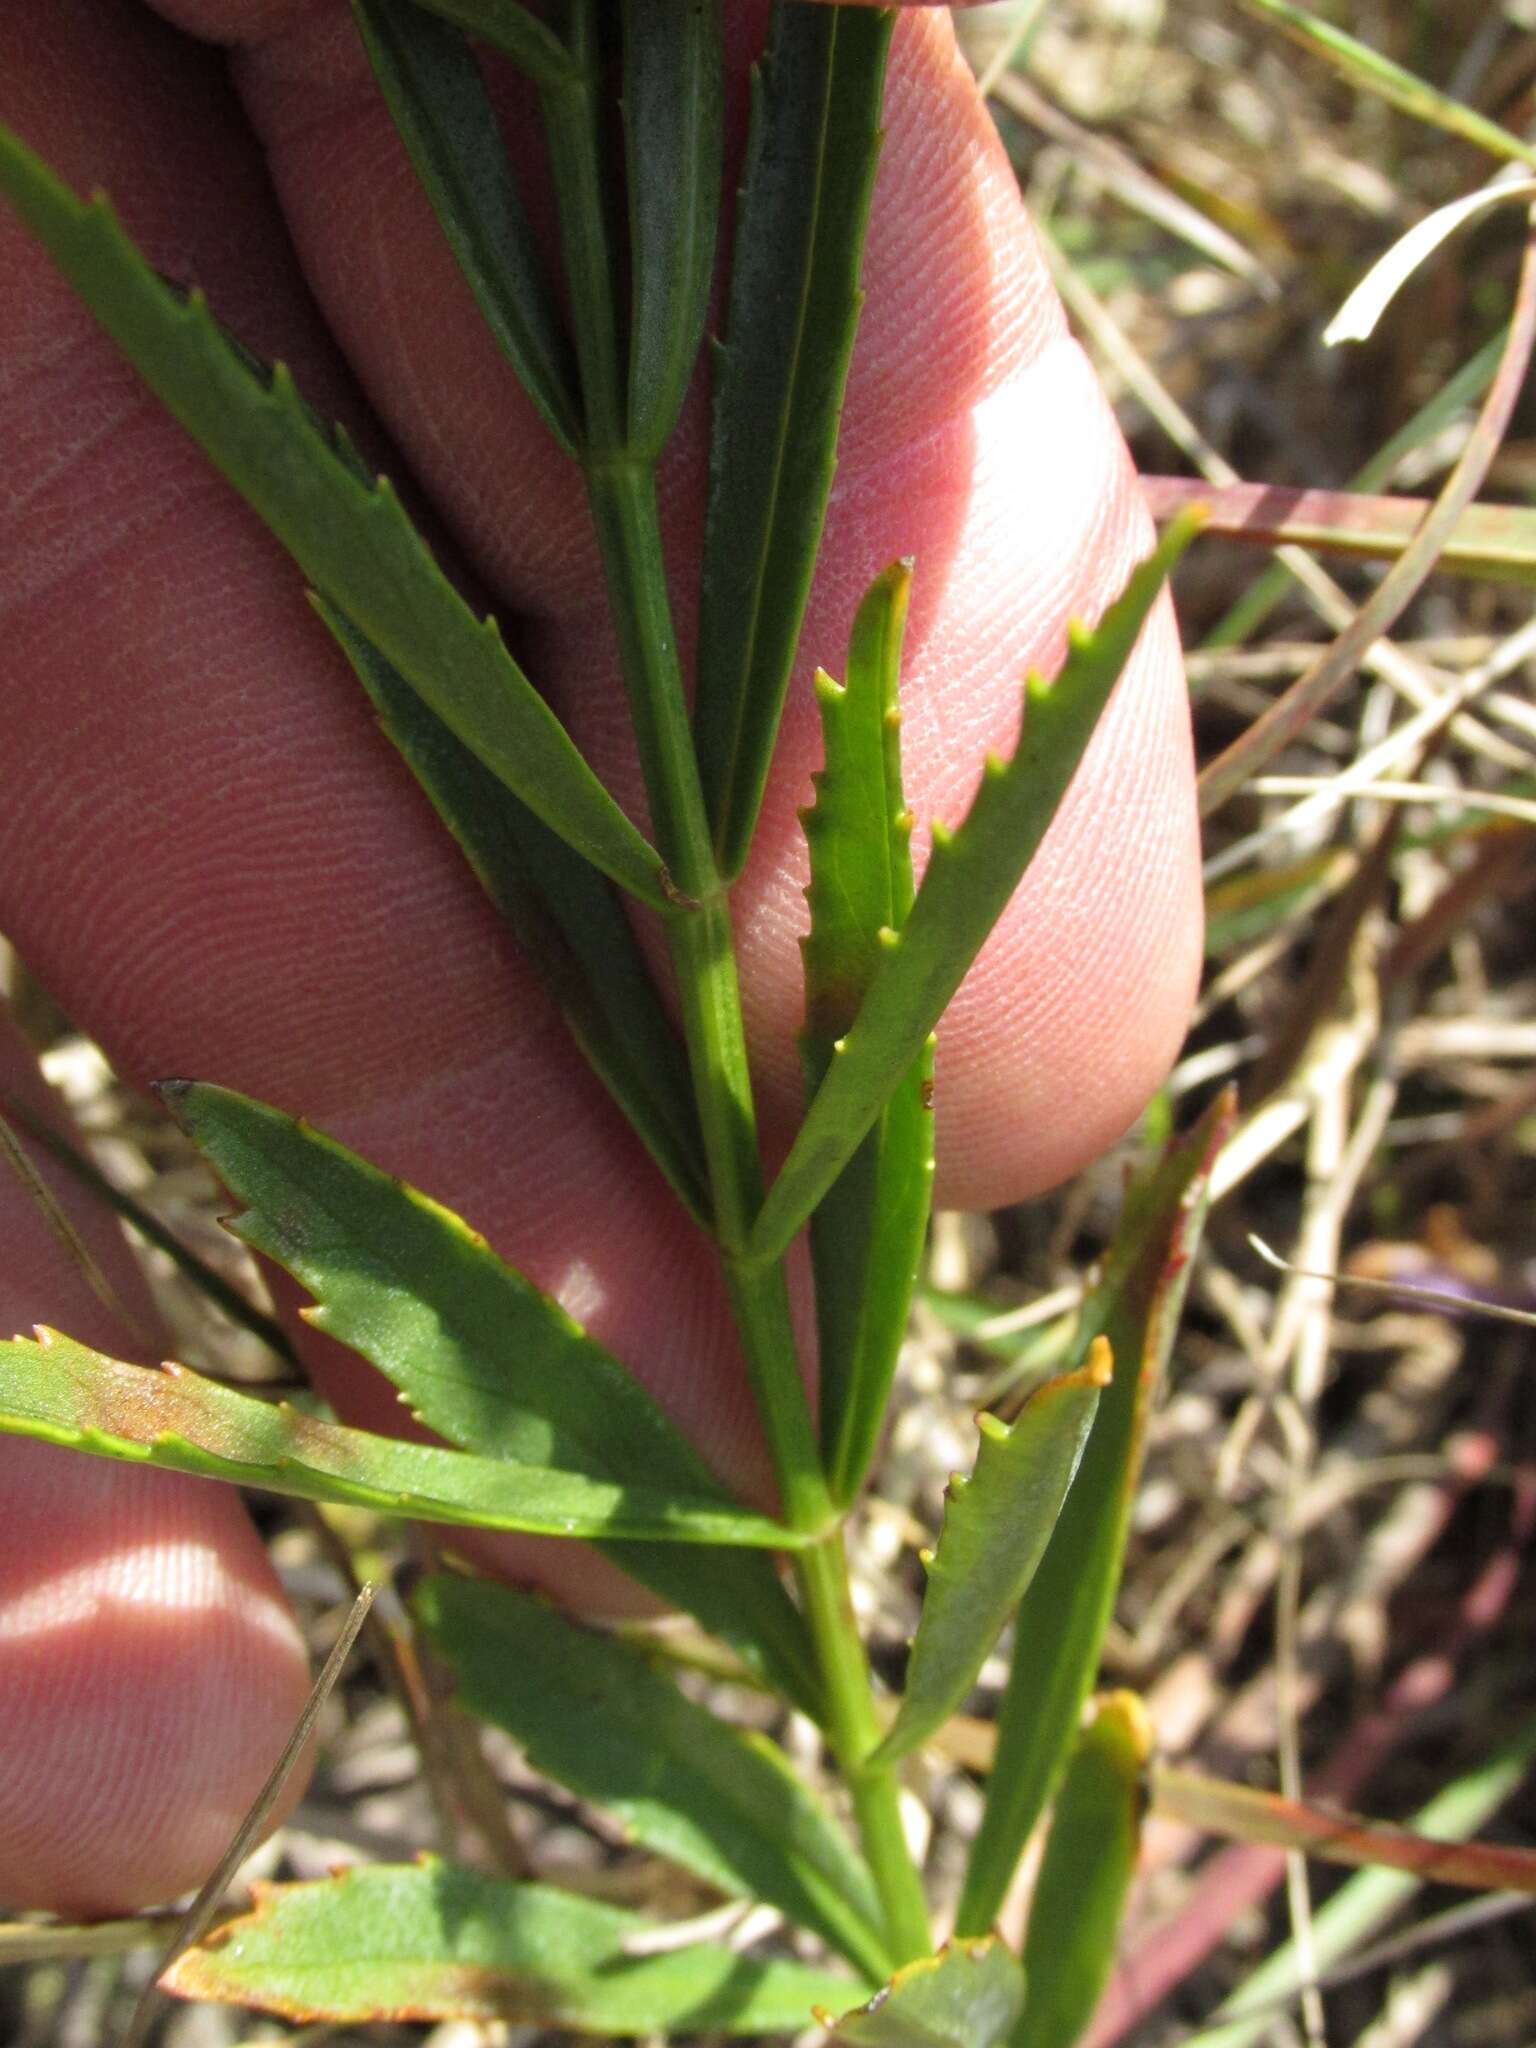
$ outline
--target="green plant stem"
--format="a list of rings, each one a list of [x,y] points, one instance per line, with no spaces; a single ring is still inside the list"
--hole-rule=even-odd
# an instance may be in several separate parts
[[[542,84],[540,98],[556,193],[582,394],[587,446],[601,457],[613,454],[623,446],[626,380],[622,370],[607,194],[613,187],[605,162],[603,112],[600,96],[601,36],[595,0],[577,0],[570,27],[573,73]]]
[[[797,1352],[782,1261],[748,1263],[740,1257],[762,1204],[763,1184],[728,903],[709,836],[667,593],[652,468],[643,461],[589,462],[588,484],[657,839],[671,881],[676,905],[667,925],[709,1169],[716,1230],[732,1302],[788,1520],[797,1529],[830,1528],[834,1518]],[[931,1952],[931,1937],[921,1885],[902,1832],[897,1778],[892,1767],[866,1764],[881,1738],[864,1651],[851,1604],[841,1529],[796,1556],[800,1587],[826,1685],[828,1736],[851,1793],[861,1835],[884,1906],[893,1959],[903,1962]]]
[[[588,463],[587,480],[647,792],[676,908],[667,925],[710,1178],[714,1221],[736,1316],[788,1519],[799,1530],[829,1524],[832,1512],[798,1357],[782,1263],[745,1265],[740,1256],[762,1203],[763,1183],[729,909],[710,841],[666,585],[652,466],[643,460],[619,459]]]
[[[932,1953],[932,1936],[920,1877],[908,1849],[900,1813],[898,1777],[894,1766],[868,1764],[883,1737],[871,1690],[869,1670],[852,1604],[841,1530],[795,1557],[796,1573],[822,1666],[828,1702],[828,1736],[853,1803],[861,1838],[885,1910],[887,1938],[895,1964],[901,1965]]]

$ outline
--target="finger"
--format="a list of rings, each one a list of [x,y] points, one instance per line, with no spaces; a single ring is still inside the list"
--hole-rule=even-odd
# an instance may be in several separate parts
[[[809,675],[817,659],[836,669],[861,589],[896,554],[918,557],[904,684],[904,746],[912,806],[921,820],[962,816],[988,748],[1013,744],[1024,671],[1059,659],[1069,614],[1095,615],[1151,538],[1134,479],[1097,384],[1066,331],[1009,169],[943,17],[922,11],[900,22],[893,44],[883,154],[865,269],[867,304],[850,382],[827,538],[754,860],[733,898],[755,1061],[779,1120],[795,1113],[805,857],[796,817],[820,749]],[[342,12],[311,7],[273,33],[273,11],[238,0],[182,0],[181,17],[243,44],[235,63],[310,281],[373,398],[477,563],[505,598],[542,621],[538,671],[603,773],[637,811],[643,802],[579,477],[554,453],[476,316],[371,84],[355,35]],[[936,1089],[941,1200],[980,1206],[1019,1196],[1061,1177],[1120,1133],[1164,1073],[1181,1037],[1199,964],[1200,909],[1188,720],[1172,623],[1165,609],[1151,626],[1047,846],[942,1026]],[[692,640],[688,569],[701,530],[706,419],[698,391],[663,479],[681,641]],[[738,72],[761,25],[761,8],[734,7],[726,19]],[[518,82],[498,77],[511,132],[526,135],[534,118]]]
[[[0,1556],[0,1902],[87,1917],[130,1911],[192,1889],[216,1863],[264,1781],[304,1701],[307,1681],[305,1650],[261,1545],[233,1488],[76,1455],[46,1444],[0,1439],[0,1495],[7,1538]],[[43,1320],[115,1355],[134,1355],[134,1334],[103,1305],[15,1176],[0,1162],[0,1331],[26,1333]],[[87,1240],[93,1257],[139,1329],[154,1318],[141,1278],[116,1227],[82,1211],[78,1190],[40,1160],[36,1169]],[[42,1115],[54,1113],[29,1054],[0,1016],[0,1089]],[[302,1792],[307,1771],[292,1778],[274,1825]]]
[[[352,678],[317,628],[290,565],[110,350],[51,269],[8,217],[0,219],[0,262],[24,287],[0,299],[0,427],[11,452],[0,531],[10,571],[2,594],[8,721],[0,827],[0,924],[77,1021],[103,1040],[128,1076],[206,1075],[303,1114],[463,1213],[649,1382],[724,1473],[761,1490],[765,1470],[722,1289],[698,1233],[659,1191],[643,1156],[572,1049],[551,1007],[378,731]],[[345,387],[291,264],[264,186],[260,153],[223,85],[219,60],[133,10],[42,0],[0,13],[0,83],[11,119],[80,186],[110,185],[155,261],[175,276],[200,278],[257,347],[291,360],[306,385]],[[366,1422],[403,1413],[339,1348],[317,1337],[306,1346],[330,1393]]]

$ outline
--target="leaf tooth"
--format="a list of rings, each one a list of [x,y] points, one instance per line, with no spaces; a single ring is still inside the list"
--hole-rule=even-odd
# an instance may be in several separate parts
[[[889,954],[900,946],[900,933],[895,929],[887,925],[882,925],[877,932],[877,942],[882,952]]]
[[[985,1438],[995,1443],[1006,1443],[1011,1435],[1011,1428],[997,1416],[989,1411],[983,1411],[976,1416],[976,1425],[980,1434]]]
[[[838,708],[845,702],[847,695],[846,685],[838,682],[825,668],[818,666],[813,676],[813,688],[818,702],[824,710]]]
[[[953,846],[956,834],[954,829],[946,825],[942,821],[934,820],[930,828],[931,844],[931,858],[937,858],[947,854]]]

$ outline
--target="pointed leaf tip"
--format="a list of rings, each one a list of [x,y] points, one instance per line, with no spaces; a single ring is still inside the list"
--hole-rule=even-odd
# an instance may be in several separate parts
[[[878,1754],[887,1763],[920,1746],[962,1703],[1008,1618],[1023,1597],[1048,1544],[1087,1441],[1103,1383],[1097,1368],[1084,1367],[1035,1391],[1011,1428],[989,1413],[977,1417],[980,1440],[974,1473],[950,1483],[943,1529],[932,1565],[900,1711]]]
[[[833,2027],[826,2048],[998,2048],[1011,2037],[1024,2003],[1024,1979],[1018,1960],[999,1939],[950,1941],[937,1955],[908,1964],[868,2003],[844,2015]]]

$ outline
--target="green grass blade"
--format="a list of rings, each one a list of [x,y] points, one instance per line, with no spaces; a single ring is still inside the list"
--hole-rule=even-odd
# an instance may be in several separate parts
[[[807,1020],[800,1049],[808,1097],[812,1099],[883,958],[884,936],[903,926],[913,898],[909,817],[902,793],[899,736],[899,662],[910,584],[910,564],[896,564],[875,581],[855,618],[844,686],[821,671],[816,680],[824,738],[824,767],[815,777],[816,801],[802,816],[810,860],[810,930],[803,942]],[[876,1447],[922,1251],[932,1189],[931,1043],[925,1043],[914,1065],[812,1217],[823,1457],[835,1501],[854,1498]]]
[[[657,455],[674,427],[698,356],[709,304],[723,173],[721,44],[718,0],[624,0],[624,115],[629,191],[632,289],[627,446],[631,455],[648,461]]]
[[[717,349],[710,482],[702,576],[695,727],[703,785],[721,870],[729,880],[740,872],[751,840],[798,640],[834,467],[838,420],[860,305],[858,275],[880,141],[879,121],[891,18],[885,11],[807,7],[779,1],[774,11],[767,56],[754,82],[753,115],[736,230],[724,344]]]
[[[1024,1985],[1020,1963],[1000,1940],[951,1941],[937,1956],[909,1963],[866,2005],[845,2014],[831,2028],[825,2048],[997,2048],[1009,2038],[1023,2003]]]
[[[1011,1427],[984,1413],[978,1420],[981,1439],[973,1475],[949,1483],[943,1530],[928,1565],[928,1580],[899,1713],[877,1756],[888,1763],[909,1753],[935,1732],[964,1701],[1011,1613],[1021,1601],[1047,1548],[1080,1461],[1110,1369],[1106,1346],[1099,1346],[1081,1371],[1049,1382],[1032,1395]]]
[[[583,431],[571,353],[554,294],[508,161],[486,87],[462,31],[405,0],[353,0],[354,11],[380,88],[453,253],[487,325],[562,451],[574,456]]]
[[[237,1094],[198,1084],[172,1083],[161,1089],[170,1108],[246,1209],[233,1226],[236,1236],[278,1262],[316,1298],[308,1320],[383,1371],[421,1421],[453,1443],[484,1456],[571,1470],[623,1486],[731,1503],[695,1449],[621,1363],[588,1337],[560,1307],[507,1265],[461,1219],[300,1122]],[[821,1692],[804,1622],[766,1557],[681,1555],[617,1538],[603,1546],[612,1561],[732,1644],[767,1681],[815,1716]]]
[[[792,2034],[805,2028],[813,2008],[851,1995],[848,1979],[791,1961],[753,1959],[712,1944],[636,1956],[631,1949],[661,1932],[661,1924],[622,1908],[543,1885],[507,1883],[428,1857],[412,1865],[356,1867],[321,1881],[257,1887],[254,1908],[179,1957],[161,1983],[177,1996],[256,2008],[302,2024],[467,2021],[613,2036]]]
[[[1151,1730],[1142,1703],[1131,1693],[1117,1693],[1101,1702],[1092,1722],[1080,1736],[1055,1805],[1031,1908],[1023,1956],[1026,1985],[1025,2009],[1014,2037],[1016,2048],[1071,2048],[1091,2020],[1111,1971],[1125,1903],[1138,1858],[1144,1797],[1143,1774],[1150,1751]]]
[[[487,1583],[440,1575],[423,1582],[415,1607],[457,1680],[460,1703],[514,1736],[534,1768],[615,1815],[634,1841],[682,1865],[729,1896],[766,1901],[817,1933],[876,1979],[887,1967],[873,1880],[838,1825],[770,1742],[733,1728],[688,1698],[625,1642],[584,1630],[538,1599]]]
[[[1536,164],[1536,147],[1432,85],[1310,11],[1287,0],[1241,0],[1250,13],[1278,24],[1294,41],[1326,61],[1349,82],[1416,119],[1445,130],[1500,159]]]
[[[891,943],[763,1205],[749,1248],[754,1259],[779,1257],[824,1196],[919,1053],[1025,872],[1070,784],[1093,730],[1170,570],[1198,529],[1197,514],[1176,520],[1093,631],[1074,627],[1066,662],[1053,683],[1030,677],[1022,733],[1011,760],[990,759],[969,814],[953,834],[935,826],[929,866],[903,930]]]
[[[315,607],[344,650],[380,716],[384,732],[404,758],[559,1005],[574,1039],[691,1214],[707,1229],[709,1212],[707,1178],[697,1112],[681,1041],[662,1006],[630,921],[606,880],[492,776],[350,621],[319,597]]]
[[[0,1343],[0,1431],[124,1461],[210,1477],[299,1498],[359,1505],[403,1518],[560,1537],[626,1538],[649,1545],[742,1545],[778,1548],[797,1539],[766,1518],[703,1494],[646,1488],[374,1435],[246,1394],[178,1367],[150,1369],[119,1363],[51,1331],[38,1342],[20,1338]]]
[[[1079,1341],[1083,1351],[1100,1334],[1109,1340],[1114,1359],[1114,1380],[1102,1396],[1086,1452],[1056,1529],[1019,1609],[1010,1679],[999,1720],[997,1753],[981,1827],[973,1848],[957,1924],[963,1934],[985,1933],[1000,1909],[1023,1848],[1055,1789],[1076,1735],[1083,1703],[1093,1686],[1117,1587],[1148,1408],[1173,1340],[1191,1261],[1200,1236],[1210,1172],[1231,1123],[1232,1103],[1223,1097],[1130,1196],[1103,1278],[1083,1305]]]
[[[318,431],[281,363],[267,379],[252,372],[250,356],[227,345],[198,292],[184,296],[158,278],[124,234],[104,197],[81,203],[9,130],[0,129],[0,186],[96,318],[169,410],[293,555],[309,581],[359,626],[463,741],[558,834],[638,898],[663,911],[671,906],[660,859],[598,781],[555,716],[507,653],[494,620],[477,618],[437,566],[386,479],[365,484],[350,453]]]

